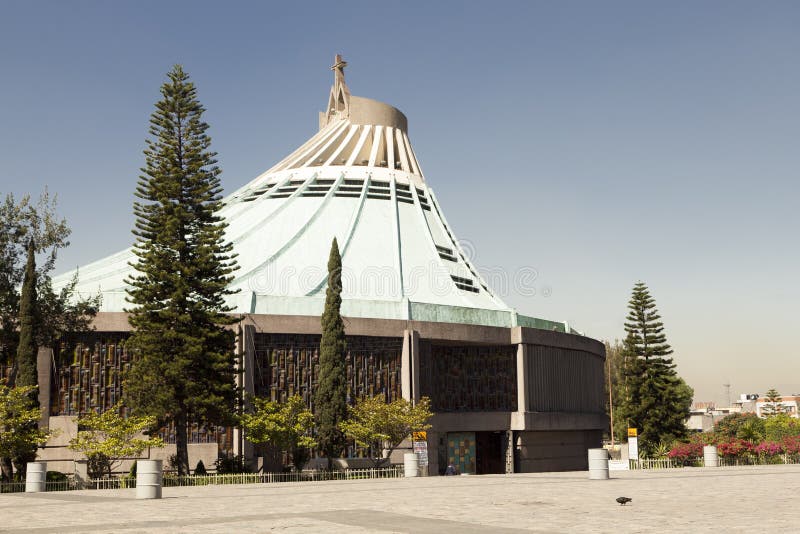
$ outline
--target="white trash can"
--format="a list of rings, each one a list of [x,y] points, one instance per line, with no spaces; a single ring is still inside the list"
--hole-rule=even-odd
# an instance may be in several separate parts
[[[162,460],[137,460],[136,469],[136,499],[160,499],[162,496]]]
[[[404,453],[404,476],[407,478],[414,477],[418,477],[419,471],[419,461],[418,456],[414,453]]]
[[[704,463],[705,467],[719,467],[718,454],[717,447],[713,445],[707,445],[703,447],[703,451]]]
[[[604,480],[609,479],[608,456],[608,451],[603,448],[588,449],[589,479],[592,480]]]
[[[45,491],[47,464],[46,462],[28,462],[26,470],[26,482],[25,493],[43,492]]]

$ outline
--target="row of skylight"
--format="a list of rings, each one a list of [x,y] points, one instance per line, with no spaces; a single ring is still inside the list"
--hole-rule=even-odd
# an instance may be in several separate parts
[[[439,210],[438,206],[435,203],[434,206],[444,229],[450,239],[451,243],[455,243],[456,241],[446,224]],[[452,249],[447,249],[438,245],[436,247],[439,252],[440,257],[444,259],[451,259],[442,255],[444,254],[453,258],[451,261],[457,261],[453,253]],[[467,267],[472,275],[477,279],[480,278],[460,250],[458,254],[463,262]],[[477,292],[479,291],[473,285],[471,280],[468,285],[471,289],[459,286],[458,282],[455,284],[461,289]],[[481,286],[485,291],[489,292],[488,288],[485,285],[481,284]],[[422,202],[422,197],[419,198]]]
[[[245,193],[239,197],[242,202],[251,202],[262,196],[266,198],[287,198],[299,190],[304,182],[301,178],[282,183],[263,184]],[[300,197],[324,197],[335,183],[335,179],[316,179],[303,188]],[[361,179],[343,179],[333,195],[339,197],[360,197],[363,189],[365,180]],[[367,199],[391,200],[391,185],[390,181],[368,180]],[[409,184],[395,183],[395,189],[396,197],[399,202],[414,204],[414,197]],[[422,209],[430,211],[431,207],[425,191],[420,188],[416,188],[417,195]]]

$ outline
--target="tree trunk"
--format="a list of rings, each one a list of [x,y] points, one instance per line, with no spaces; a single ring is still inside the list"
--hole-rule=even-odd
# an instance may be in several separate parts
[[[1,476],[0,480],[7,482],[13,482],[13,468],[12,459],[9,457],[2,457],[0,460],[0,468]]]
[[[176,446],[176,465],[172,466],[177,469],[179,476],[188,475],[189,473],[188,448],[188,443],[187,420],[185,415],[182,413],[175,418]]]

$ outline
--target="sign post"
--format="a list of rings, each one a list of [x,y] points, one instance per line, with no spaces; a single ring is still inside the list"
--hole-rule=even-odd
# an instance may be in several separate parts
[[[638,466],[639,461],[638,440],[638,432],[637,428],[628,428],[628,452],[629,460],[635,460]]]
[[[419,432],[413,432],[412,435],[413,450],[418,459],[418,464],[421,472],[427,475],[428,460],[427,433],[424,431]]]

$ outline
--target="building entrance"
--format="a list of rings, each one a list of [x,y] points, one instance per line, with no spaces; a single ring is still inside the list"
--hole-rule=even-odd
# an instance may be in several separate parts
[[[453,464],[462,474],[505,474],[505,459],[503,445],[504,432],[490,432],[454,432],[448,433],[448,464]]]
[[[476,450],[476,474],[501,474],[505,473],[505,458],[503,442],[506,433],[497,431],[499,432],[475,432]]]

